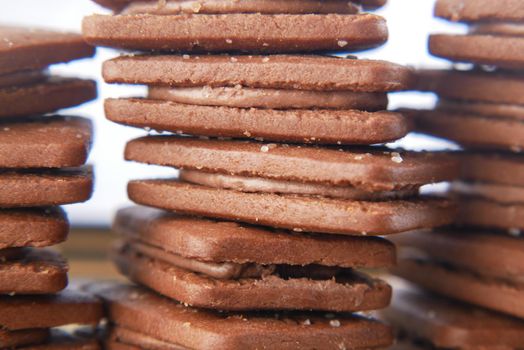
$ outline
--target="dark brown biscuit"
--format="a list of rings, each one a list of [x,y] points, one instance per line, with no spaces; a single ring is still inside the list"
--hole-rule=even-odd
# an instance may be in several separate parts
[[[92,130],[92,123],[87,119],[76,117],[54,117],[24,119],[0,124],[0,168],[54,168],[83,166],[86,161],[91,146]]]
[[[130,246],[125,246],[115,253],[113,258],[119,270],[133,281],[146,286],[166,296],[192,306],[220,310],[317,310],[339,312],[348,312],[380,309],[386,307],[389,303],[391,295],[391,288],[384,281],[368,278],[355,272],[328,279],[290,278],[285,279],[276,275],[271,275],[261,278],[217,279],[181,268],[163,261],[139,253]]]
[[[524,306],[522,302],[524,295],[524,285],[520,284],[509,284],[505,281],[479,277],[465,270],[452,269],[436,263],[425,261],[406,259],[402,259],[397,267],[393,268],[393,273],[434,292],[456,299],[518,317],[524,317]]]
[[[454,221],[455,207],[445,200],[435,199],[426,200],[375,202],[353,201],[290,195],[281,195],[261,193],[246,193],[229,190],[224,190],[178,182],[174,180],[144,180],[129,182],[128,193],[130,199],[139,204],[185,213],[232,220],[302,231],[352,235],[384,235],[416,229],[445,225]]]
[[[320,51],[324,50],[341,51],[369,49],[383,44],[388,39],[388,32],[385,20],[379,16],[369,14],[343,15],[334,14],[304,15],[294,15],[280,14],[272,15],[243,13],[241,14],[153,15],[149,14],[127,15],[92,15],[84,18],[82,28],[84,38],[89,44],[135,50],[147,50],[208,53],[217,52],[263,52],[274,53]]]
[[[417,88],[422,91],[431,91],[436,93],[441,97],[474,101],[478,101],[509,104],[517,104],[524,105],[524,76],[517,73],[497,73],[477,71],[432,70],[419,70],[417,73]]]
[[[0,262],[0,294],[46,294],[55,293],[65,288],[67,284],[67,266],[65,262],[58,253],[48,250],[28,249],[22,258],[14,261]]]
[[[357,316],[336,316],[332,318],[325,318],[315,313],[287,314],[258,314],[242,313],[243,316],[189,308],[136,287],[111,283],[91,285],[86,289],[105,299],[108,305],[109,319],[119,326],[166,342],[193,349],[210,349],[221,350],[278,348],[283,350],[300,349],[313,349],[320,350],[344,347],[348,349],[370,349],[386,347],[393,341],[390,329],[386,326],[373,320]]]
[[[466,35],[432,34],[429,40],[429,49],[432,54],[436,56],[449,59],[456,62],[468,62],[477,64],[492,65],[505,68],[524,68],[524,38],[519,37],[472,34]],[[497,50],[492,49],[497,46]]]
[[[0,296],[0,324],[2,328],[10,331],[14,331],[38,328],[50,328],[73,324],[97,325],[103,316],[103,310],[102,305],[99,300],[88,294],[70,289],[67,289],[57,294],[42,296]]]
[[[27,329],[29,330],[10,331],[0,330],[0,349],[10,349],[14,348],[18,349],[21,347],[30,345],[35,344],[39,344],[43,343],[48,339],[50,335],[50,331],[47,329]]]
[[[465,269],[480,275],[516,283],[524,284],[524,240],[508,235],[468,229],[469,230],[440,230],[433,232],[415,232],[396,235],[392,240],[400,247],[414,249],[434,261],[442,262],[461,269]]]
[[[93,190],[93,176],[91,168],[85,168],[52,170],[48,171],[0,171],[0,208],[30,207],[41,206],[59,205],[83,202],[90,198]]]
[[[221,189],[229,189],[243,192],[256,193],[293,194],[311,196],[317,196],[340,199],[370,201],[382,201],[416,197],[419,193],[419,188],[415,187],[411,189],[391,191],[375,192],[371,192],[353,187],[330,186],[330,185],[277,180],[257,177],[248,177],[204,172],[196,170],[180,170],[178,177],[180,181]]]
[[[501,0],[497,1],[485,0],[438,0],[436,4],[435,11],[436,16],[448,19],[454,21],[472,22],[489,20],[498,21],[522,21],[524,17],[524,9],[520,0]]]
[[[95,99],[97,94],[95,81],[70,78],[58,78],[54,77],[34,85],[29,85],[0,89],[0,105],[2,105],[0,112],[0,118],[5,117],[11,117],[26,116],[50,113],[60,109],[76,106],[85,102]]]
[[[64,33],[31,28],[0,26],[0,62],[0,74],[4,74],[14,72],[32,69],[41,69],[55,63],[69,62],[76,59],[94,56],[95,49],[86,44],[80,35],[68,33]]]
[[[351,186],[369,191],[389,191],[416,187],[423,184],[445,181],[458,178],[459,166],[456,158],[447,154],[439,153],[396,152],[381,148],[345,149],[282,145],[251,142],[208,140],[171,136],[139,138],[128,143],[125,153],[126,159],[145,163],[243,176],[261,177],[271,179],[316,183],[340,186]]]
[[[26,70],[23,71],[0,75],[0,89],[12,87],[17,86],[21,86],[39,83],[49,78],[45,71],[37,70]]]
[[[462,225],[484,227],[503,229],[512,231],[509,232],[524,230],[524,205],[518,204],[509,205],[501,204],[488,200],[473,198],[465,198],[461,200],[459,207],[458,223]]]
[[[59,208],[41,208],[37,209],[7,209],[0,210],[0,249],[4,249],[10,247],[43,247],[57,244],[65,240],[69,230],[69,225],[65,214],[63,210]]]
[[[406,89],[412,85],[414,78],[410,69],[399,65],[383,61],[348,59],[323,56],[285,55],[259,56],[229,56],[225,55],[205,56],[173,55],[143,55],[141,56],[123,56],[105,62],[103,66],[103,76],[107,83],[120,83],[193,87],[209,86],[214,87],[233,87],[237,85],[254,88],[297,89],[301,90],[324,91],[386,92]]]
[[[415,127],[418,131],[426,133],[453,141],[467,147],[476,148],[509,150],[515,152],[520,152],[524,147],[524,123],[510,119],[494,118],[473,114],[464,114],[447,111],[431,110],[422,110],[418,111],[408,111],[409,115],[413,116],[415,121]]]
[[[381,312],[385,319],[404,332],[411,338],[428,342],[436,348],[441,349],[515,349],[520,348],[524,345],[524,341],[521,335],[524,330],[524,323],[519,320],[456,302],[426,294],[418,290],[403,288],[396,293],[391,307]]]
[[[359,110],[373,112],[387,109],[388,99],[386,93],[370,92],[335,91],[317,91],[282,89],[261,89],[247,88],[239,85],[235,87],[180,87],[148,86],[148,99],[155,100],[169,101],[184,104],[203,106],[212,106],[246,108],[255,108],[285,110],[290,109],[314,109]]]
[[[114,230],[130,239],[145,241],[180,255],[204,261],[230,262],[239,263],[256,262],[262,264],[280,264],[305,265],[317,263],[326,266],[333,266],[363,268],[389,267],[394,265],[396,260],[394,246],[389,242],[383,239],[371,237],[363,238],[343,237],[337,236],[298,234],[284,231],[268,230],[262,228],[243,225],[231,222],[223,222],[178,215],[147,207],[130,207],[119,211],[115,219]]]
[[[400,114],[385,111],[372,113],[353,110],[286,110],[200,106],[144,99],[108,99],[105,104],[106,117],[110,120],[121,124],[194,135],[245,138],[261,138],[272,141],[317,143],[324,144],[372,144],[389,142],[404,137],[410,130],[408,121]]]
[[[489,183],[470,182],[454,181],[450,187],[450,192],[458,195],[464,197],[481,198],[501,204],[511,205],[514,204],[524,204],[524,187],[511,186]]]
[[[524,187],[524,158],[519,155],[490,153],[471,153],[463,155],[462,160],[461,178],[468,181],[485,182],[513,186]]]
[[[512,119],[524,122],[524,105],[506,104],[501,104],[481,102],[450,100],[440,99],[438,103],[437,108],[442,111],[449,111],[456,114],[471,115],[471,114],[480,115],[487,117]]]
[[[289,0],[284,2],[277,0],[221,0],[203,1],[199,0],[177,1],[166,1],[162,3],[141,0],[132,2],[122,10],[121,14],[143,14],[147,13],[152,14],[168,15],[187,14],[220,14],[243,13],[284,14],[325,14],[329,13],[346,14],[354,14],[359,12],[357,5],[352,2],[340,0],[329,0],[325,1],[311,0]]]

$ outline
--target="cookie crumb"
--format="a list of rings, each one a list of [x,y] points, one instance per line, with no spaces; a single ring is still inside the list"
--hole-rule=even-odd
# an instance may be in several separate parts
[[[339,327],[341,326],[341,322],[339,320],[333,319],[334,320],[330,320],[329,324],[331,325],[329,326],[335,327]]]
[[[391,160],[396,163],[401,163],[403,162],[403,158],[401,157],[400,153],[396,152],[392,152],[391,155],[392,155]]]
[[[245,135],[247,137],[251,137],[251,133],[248,131],[246,131],[242,134]]]
[[[225,41],[227,44],[231,44],[234,42],[230,39],[226,39]]]
[[[268,57],[264,57],[262,60],[262,62],[269,62],[270,60],[270,58]]]
[[[261,152],[267,153],[269,151],[269,147],[266,145],[264,145],[260,148]]]
[[[4,127],[3,129],[4,131],[8,131],[11,129],[8,127]]]
[[[303,321],[302,324],[307,326],[311,325],[311,323],[310,319],[307,319]]]
[[[182,59],[189,59],[190,57],[190,55],[186,54],[185,53],[182,57],[184,58]]]
[[[341,40],[337,41],[338,46],[343,47],[347,46],[348,44],[348,42],[344,40]]]
[[[232,62],[238,62],[238,59],[236,57],[232,57],[230,58]]]
[[[521,235],[521,230],[517,228],[510,228],[508,231],[508,233],[512,236],[517,237]]]
[[[353,158],[356,160],[361,160],[365,157],[362,155],[357,155]]]

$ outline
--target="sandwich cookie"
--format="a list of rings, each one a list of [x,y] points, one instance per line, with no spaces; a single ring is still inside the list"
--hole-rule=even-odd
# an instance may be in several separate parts
[[[78,117],[71,117],[54,116],[42,118],[40,117],[11,120],[0,124],[0,168],[57,168],[82,166],[86,162],[92,141],[92,124],[90,120]]]
[[[69,62],[78,59],[90,57],[94,56],[95,50],[84,42],[81,36],[76,34],[56,32],[43,29],[0,26],[0,62],[0,75],[33,70],[41,70],[53,64]]]
[[[39,296],[0,296],[0,324],[2,328],[0,332],[0,345],[7,348],[43,350],[73,349],[86,350],[99,350],[94,341],[80,338],[65,334],[61,331],[56,330],[53,328],[71,325],[83,325],[96,326],[103,316],[102,305],[99,300],[86,294],[72,290],[65,290],[55,295]]]
[[[50,77],[36,83],[20,85],[13,85],[0,88],[0,103],[3,107],[0,113],[0,118],[27,116],[50,113],[60,109],[73,107],[95,99],[97,98],[96,82],[91,80],[87,80],[72,78]]]
[[[468,22],[495,21],[522,22],[524,17],[524,9],[520,0],[504,0],[495,2],[488,0],[437,0],[435,7],[435,16],[453,21]]]
[[[59,292],[67,286],[67,264],[58,253],[49,250],[35,249],[31,249],[27,248],[17,257],[12,260],[0,261],[0,294],[47,294]]]
[[[126,159],[147,163],[199,171],[204,173],[183,172],[179,180],[143,180],[130,182],[128,188],[129,197],[136,203],[180,212],[303,231],[356,235],[379,235],[400,232],[422,227],[445,225],[453,220],[454,208],[448,201],[439,199],[417,198],[373,202],[368,199],[385,199],[392,195],[390,191],[401,191],[400,197],[424,184],[451,179],[458,169],[456,159],[445,154],[430,154],[403,152],[391,152],[384,149],[365,149],[361,151],[232,141],[204,140],[166,136],[141,138],[130,142],[126,149]],[[331,193],[309,184],[352,188],[340,191],[339,198],[330,198]],[[250,182],[251,179],[228,178],[226,174],[253,178],[260,181]],[[279,181],[276,187],[266,179]],[[217,180],[215,173],[222,174],[221,178],[227,180]],[[364,201],[355,198],[368,198]]]
[[[398,349],[486,349],[520,349],[524,344],[521,336],[524,331],[524,323],[516,319],[446,299],[427,294],[415,288],[402,287],[396,292],[391,307],[380,312],[382,317],[395,327],[408,347],[399,347]]]
[[[481,102],[512,105],[524,105],[524,76],[518,73],[498,72],[484,72],[480,70],[463,71],[453,70],[420,70],[416,72],[417,80],[417,89],[421,91],[435,92],[440,98],[460,100],[465,100],[476,103]]]
[[[520,230],[524,228],[524,183],[520,175],[524,170],[524,164],[520,155],[489,153],[485,154],[475,153],[469,153],[462,157],[462,168],[461,181],[452,182],[451,190],[452,194],[461,199],[461,213],[459,223],[464,225],[493,228],[505,230],[514,235],[520,234]]]
[[[521,152],[524,147],[524,122],[511,118],[481,114],[442,109],[444,108],[439,107],[435,110],[407,110],[403,112],[414,118],[415,127],[418,131],[450,140],[455,142],[467,148],[486,149],[498,149],[515,152]]]
[[[415,233],[394,239],[399,244],[401,261],[398,266],[393,269],[393,273],[432,291],[450,297],[518,317],[524,317],[524,311],[520,302],[524,296],[524,279],[522,279],[522,265],[514,259],[520,259],[522,244],[522,239],[504,235],[469,231],[468,232],[452,231],[429,233]]]
[[[239,314],[221,313],[209,310],[195,309],[151,293],[139,287],[114,283],[106,283],[87,286],[87,290],[101,297],[107,304],[110,322],[115,325],[116,329],[108,340],[112,349],[154,348],[152,344],[170,344],[166,349],[252,349],[274,348],[285,349],[331,349],[335,348],[358,349],[375,349],[387,347],[392,343],[393,339],[390,328],[377,321],[360,316],[335,316],[331,314],[305,313],[245,313]]]
[[[123,241],[115,250],[114,259],[121,272],[137,282],[147,286],[171,298],[192,306],[224,310],[319,310],[341,312],[363,311],[381,308],[388,305],[391,291],[387,284],[358,272],[354,268],[391,267],[395,262],[394,246],[385,240],[373,238],[334,237],[324,238],[314,235],[299,235],[242,226],[233,223],[212,221],[170,214],[156,209],[136,207],[121,210],[117,215],[114,229],[121,235]]]
[[[210,13],[178,13],[167,10],[168,14],[159,13],[156,7],[142,6],[144,13],[108,15],[92,15],[84,18],[82,28],[83,37],[89,44],[133,50],[207,53],[224,52],[258,52],[275,53],[329,51],[355,51],[373,48],[381,45],[389,38],[386,23],[382,17],[370,14],[322,13],[297,14],[282,8],[280,1],[265,0],[269,6],[280,11],[274,11],[269,14],[258,12],[238,13],[244,9],[242,5],[247,2],[230,1],[227,10]]]
[[[0,171],[0,208],[37,207],[69,204],[87,201],[91,196],[93,188],[93,176],[91,167],[72,169],[34,170],[19,170],[15,171],[5,170]]]
[[[139,78],[133,82],[149,84],[148,98],[108,99],[105,104],[106,117],[114,122],[143,128],[205,136],[245,138],[254,138],[280,142],[297,142],[335,144],[368,144],[383,143],[401,138],[409,132],[411,126],[400,113],[387,112],[387,91],[408,88],[410,71],[397,65],[376,61],[363,61],[315,56],[311,57],[291,56],[221,56],[195,57],[165,56],[167,63],[185,67],[185,74],[198,85],[199,76],[211,78],[206,82],[202,81],[200,86],[187,87],[187,80],[169,82],[170,86],[163,85],[167,80],[154,82]],[[333,67],[338,66],[350,70],[361,66],[369,72],[354,84],[346,83],[342,90],[326,91],[316,91],[312,84],[337,84],[338,77],[332,77],[331,81],[320,82],[320,75],[325,75],[324,66]],[[107,69],[106,80],[113,82],[127,82],[129,74],[136,74],[124,60],[120,59],[106,64]],[[275,75],[275,69],[286,75],[285,81],[289,81],[288,73],[282,70],[292,61],[303,64],[301,68],[293,67],[294,71],[308,68],[293,87],[282,84],[281,78]],[[373,74],[383,69],[392,80],[383,86],[374,85]],[[143,56],[131,61],[131,65],[150,61],[157,69],[162,66],[153,62],[154,57]],[[262,77],[261,73],[272,68],[271,75]],[[319,65],[313,67],[315,60]],[[231,70],[223,71],[227,67]]]

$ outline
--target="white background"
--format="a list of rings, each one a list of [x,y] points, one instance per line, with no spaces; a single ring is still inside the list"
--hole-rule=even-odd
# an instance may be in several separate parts
[[[116,209],[128,204],[125,188],[128,179],[170,175],[175,174],[174,170],[125,162],[123,158],[123,149],[126,141],[136,136],[143,135],[144,131],[115,125],[105,120],[102,105],[102,98],[120,96],[141,95],[145,92],[142,87],[110,86],[102,82],[100,76],[100,66],[103,61],[118,54],[114,51],[100,48],[95,60],[86,60],[68,65],[56,66],[51,70],[62,74],[92,78],[99,81],[100,100],[76,109],[68,110],[66,114],[76,114],[89,117],[95,122],[96,128],[95,143],[90,160],[95,166],[96,176],[95,194],[89,202],[67,207],[72,223],[79,225],[108,225]],[[390,32],[390,40],[385,46],[376,50],[357,54],[362,58],[376,58],[414,66],[447,67],[446,62],[429,56],[427,52],[427,37],[430,32],[463,32],[463,27],[432,18],[432,11],[434,0],[389,0],[389,5],[377,12],[387,18]],[[7,24],[52,28],[80,32],[82,16],[105,11],[89,0],[1,0],[0,15],[0,23]],[[433,96],[418,94],[398,94],[391,97],[391,107],[404,106],[432,106]],[[424,138],[409,137],[402,142],[410,148],[430,148],[440,144]]]

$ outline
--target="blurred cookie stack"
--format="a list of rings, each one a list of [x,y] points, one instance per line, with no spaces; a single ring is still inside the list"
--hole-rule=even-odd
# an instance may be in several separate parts
[[[50,115],[54,111],[83,103],[96,97],[95,81],[50,76],[45,69],[50,65],[93,56],[94,50],[84,43],[80,35],[60,33],[37,29],[0,26],[0,348],[32,348],[97,349],[98,345],[93,341],[75,338],[64,333],[56,332],[52,328],[73,324],[96,324],[103,314],[101,304],[95,299],[73,291],[61,291],[67,286],[67,264],[57,252],[43,248],[65,241],[69,228],[67,217],[59,205],[82,202],[90,198],[92,190],[91,170],[83,168],[91,145],[92,126],[89,120],[77,117]]]
[[[459,65],[450,70],[426,70],[419,73],[419,90],[436,92],[439,99],[434,111],[411,111],[419,131],[456,142],[465,150],[458,155],[462,165],[461,179],[451,184],[450,195],[460,200],[458,227],[425,234],[416,233],[399,236],[397,242],[401,247],[401,262],[394,272],[398,275],[434,292],[465,302],[524,319],[524,287],[523,272],[524,242],[520,234],[524,226],[524,159],[521,153],[524,141],[524,3],[518,0],[498,1],[454,0],[439,0],[436,4],[435,15],[450,20],[468,23],[469,33],[464,35],[439,34],[430,36],[429,50],[434,55],[458,63],[468,63],[472,66],[466,70],[458,70]],[[520,348],[524,346],[524,323],[492,313],[456,303],[441,301],[454,306],[456,315],[441,322],[455,329],[456,333],[450,332],[444,342],[436,336],[431,342],[437,347],[462,349],[475,347],[496,348]],[[389,315],[405,329],[407,325],[405,312],[400,310],[398,315]],[[419,323],[433,324],[448,311],[438,312],[437,316]],[[414,328],[415,336],[423,334],[422,328]],[[468,312],[476,315],[474,320],[468,321]],[[410,305],[394,307],[407,310]],[[485,333],[484,337],[475,336],[481,331]]]
[[[360,12],[361,6],[376,7],[380,2],[250,0],[180,1],[103,1],[104,5],[114,9],[115,15],[94,15],[84,19],[83,36],[91,44],[145,52],[139,55],[127,55],[105,62],[102,74],[108,83],[148,85],[149,92],[146,98],[108,99],[105,103],[107,119],[123,124],[167,133],[129,141],[124,155],[128,160],[180,169],[177,179],[130,181],[128,188],[129,198],[141,206],[120,210],[115,221],[115,230],[123,237],[112,255],[121,272],[135,282],[152,289],[164,298],[139,287],[109,284],[91,288],[108,302],[112,327],[108,340],[109,348],[267,349],[372,349],[388,347],[393,341],[391,329],[375,320],[353,313],[384,308],[390,303],[391,287],[360,270],[395,265],[395,248],[390,242],[377,236],[450,224],[454,219],[454,207],[446,200],[419,196],[419,186],[457,177],[458,163],[447,155],[407,152],[372,145],[400,139],[411,129],[404,115],[387,111],[387,92],[410,88],[412,71],[392,63],[306,54],[321,51],[351,52],[379,46],[388,39],[384,18]]]

